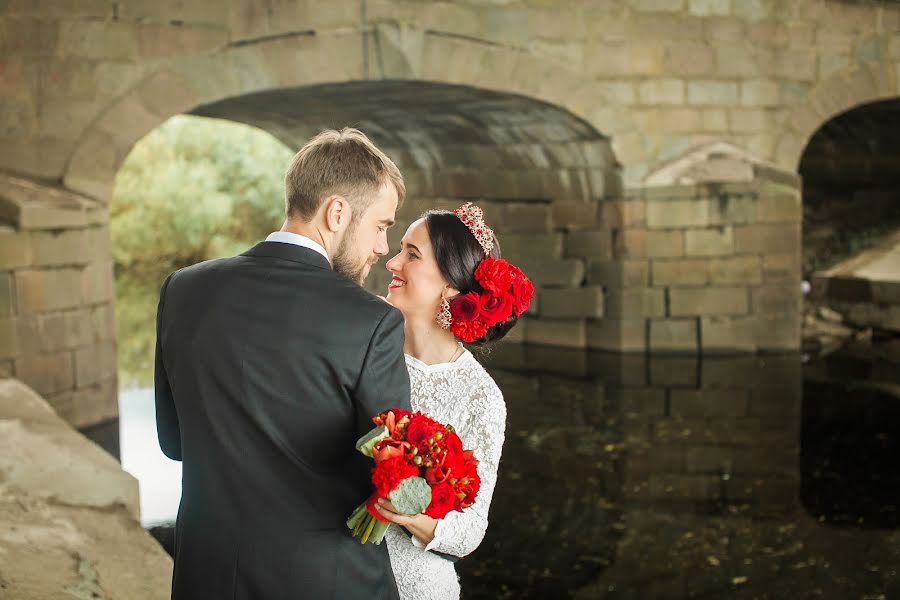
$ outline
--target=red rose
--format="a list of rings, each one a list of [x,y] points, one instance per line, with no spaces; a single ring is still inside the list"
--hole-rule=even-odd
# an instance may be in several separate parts
[[[512,302],[515,315],[518,317],[527,310],[534,295],[534,287],[531,281],[526,277],[522,271],[517,268],[513,267],[514,273],[512,287]]]
[[[487,291],[481,295],[480,302],[481,319],[490,327],[498,323],[506,321],[512,314],[513,310],[513,304],[511,295],[507,292],[497,295]]]
[[[456,494],[451,486],[445,482],[436,484],[431,488],[432,496],[431,502],[424,512],[426,515],[435,519],[443,519],[447,513],[454,509],[457,498]]]
[[[470,292],[464,295],[458,296],[450,302],[450,310],[453,323],[465,322],[474,320],[478,318],[480,314],[480,310],[479,295],[475,292]]]
[[[372,472],[372,482],[376,488],[376,495],[379,497],[385,497],[405,479],[418,475],[418,468],[408,463],[405,457],[401,455],[378,462]]]
[[[461,454],[463,451],[463,445],[459,435],[453,432],[449,432],[447,436],[446,441],[446,445],[448,453],[456,453]]]
[[[488,330],[488,326],[480,320],[474,320],[472,321],[454,321],[451,327],[451,331],[456,338],[466,343],[471,343],[485,335]]]
[[[429,439],[434,439],[435,434],[439,432],[443,435],[447,433],[445,427],[438,422],[420,413],[415,413],[411,418],[409,424],[406,429],[406,438],[408,442],[417,447],[420,453],[427,453],[433,444],[428,442]]]
[[[513,276],[510,269],[511,265],[505,260],[488,257],[482,260],[477,267],[474,274],[476,279],[483,289],[499,296],[505,294],[509,289],[513,281]]]

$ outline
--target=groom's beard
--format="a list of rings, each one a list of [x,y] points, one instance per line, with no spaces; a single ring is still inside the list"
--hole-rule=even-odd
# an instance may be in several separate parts
[[[353,218],[338,247],[332,259],[333,267],[335,271],[360,285],[364,284],[364,271],[369,261],[362,261],[354,255],[354,244],[359,221]]]

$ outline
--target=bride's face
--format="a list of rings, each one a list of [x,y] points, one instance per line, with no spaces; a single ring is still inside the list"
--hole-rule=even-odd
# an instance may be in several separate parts
[[[402,239],[399,252],[387,262],[386,267],[394,276],[389,285],[387,300],[401,311],[408,317],[414,315],[419,316],[436,317],[442,297],[442,293],[446,293],[448,284],[441,273],[434,255],[424,219],[420,219],[411,225]]]

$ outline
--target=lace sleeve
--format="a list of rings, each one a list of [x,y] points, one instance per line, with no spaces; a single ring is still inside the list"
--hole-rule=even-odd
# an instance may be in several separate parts
[[[488,524],[488,514],[495,486],[505,432],[506,408],[501,392],[486,373],[487,380],[473,399],[472,418],[468,430],[460,435],[465,447],[473,449],[479,461],[477,468],[481,481],[480,491],[473,505],[462,512],[451,512],[442,520],[438,521],[433,541],[426,546],[414,537],[413,542],[416,546],[460,557],[464,557],[476,549],[484,537]]]

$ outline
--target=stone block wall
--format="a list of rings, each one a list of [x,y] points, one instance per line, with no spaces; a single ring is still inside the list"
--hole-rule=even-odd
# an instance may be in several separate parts
[[[76,427],[84,427],[117,417],[116,348],[113,303],[113,272],[107,207],[96,202],[59,189],[7,176],[0,178],[0,377],[15,377],[43,396],[63,418]]]
[[[750,181],[649,187],[603,203],[601,223],[612,242],[612,258],[591,264],[586,283],[606,287],[606,311],[603,319],[589,323],[588,347],[617,351],[645,351],[653,353],[705,353],[779,351],[799,348],[802,297],[800,291],[801,243],[801,199],[795,178],[756,166]]]

